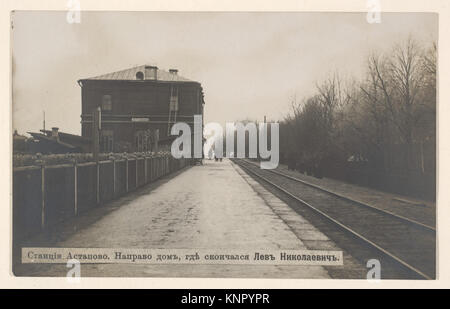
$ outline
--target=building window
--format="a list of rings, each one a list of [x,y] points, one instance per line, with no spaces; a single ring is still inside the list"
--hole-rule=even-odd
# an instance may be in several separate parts
[[[140,130],[135,132],[135,151],[140,152],[152,151],[151,150],[152,140],[151,135],[151,131],[149,130]]]
[[[110,95],[103,95],[102,98],[102,108],[101,106],[102,111],[111,111],[112,109],[112,96]]]
[[[114,150],[114,149],[113,130],[102,130],[101,132],[100,147],[100,151],[104,153],[107,153],[115,151]]]
[[[136,79],[139,80],[144,80],[144,73],[140,71],[139,70],[136,74]]]
[[[174,85],[171,85],[170,88],[170,98],[169,107],[170,111],[178,111],[178,87]]]

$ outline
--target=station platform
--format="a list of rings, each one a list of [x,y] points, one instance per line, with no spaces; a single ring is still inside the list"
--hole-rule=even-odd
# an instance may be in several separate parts
[[[185,249],[189,248],[208,249],[286,249],[339,250],[332,241],[282,201],[266,190],[230,160],[224,159],[221,163],[205,159],[203,165],[190,167],[171,178],[112,202],[112,210],[96,220],[68,234],[53,245],[54,247],[81,248],[164,248]],[[284,278],[329,278],[330,274],[326,267],[319,266],[253,265],[161,265],[139,264],[81,264],[82,276],[153,277]],[[34,276],[65,276],[67,269],[65,265],[55,264],[40,265],[31,264],[25,265],[27,273]],[[344,254],[344,266],[331,267],[362,268],[349,256]]]

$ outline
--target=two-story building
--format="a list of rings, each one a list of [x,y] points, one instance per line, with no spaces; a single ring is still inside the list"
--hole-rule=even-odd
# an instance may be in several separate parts
[[[171,127],[175,122],[185,122],[191,126],[191,133],[194,134],[193,126],[194,120],[194,115],[203,115],[204,96],[202,87],[200,83],[180,76],[177,70],[171,68],[169,72],[159,69],[155,66],[142,65],[137,67],[80,80],[78,82],[82,90],[82,112],[81,116],[82,136],[92,138],[93,111],[101,107],[100,152],[123,152],[150,151],[156,131],[160,140],[168,139]]]

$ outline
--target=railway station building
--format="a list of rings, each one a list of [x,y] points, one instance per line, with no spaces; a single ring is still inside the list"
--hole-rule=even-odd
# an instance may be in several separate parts
[[[176,138],[169,135],[173,124],[177,122],[184,122],[190,124],[193,135],[194,115],[203,115],[204,101],[203,89],[200,83],[186,78],[179,75],[177,69],[162,70],[155,66],[143,65],[90,78],[81,79],[77,82],[81,88],[82,109],[81,120],[83,137],[92,138],[93,113],[99,106],[101,111],[100,152],[135,152],[150,151],[155,138],[162,142]]]

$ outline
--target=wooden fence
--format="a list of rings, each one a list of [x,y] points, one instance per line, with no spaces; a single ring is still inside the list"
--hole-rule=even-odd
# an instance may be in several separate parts
[[[58,223],[104,203],[119,197],[142,186],[183,168],[189,164],[189,159],[175,159],[169,154],[157,154],[157,155],[118,159],[95,162],[91,162],[68,164],[16,167],[13,170],[13,229],[15,241],[26,238]]]

